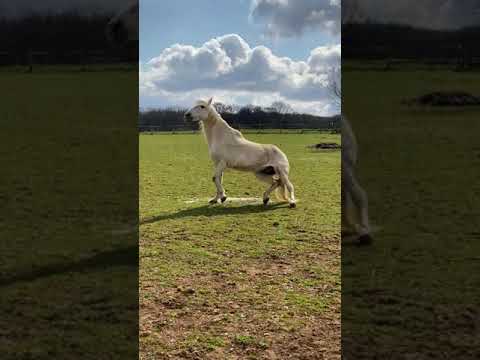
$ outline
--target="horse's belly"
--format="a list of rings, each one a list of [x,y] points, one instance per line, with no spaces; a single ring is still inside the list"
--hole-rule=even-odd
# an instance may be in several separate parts
[[[245,171],[256,171],[258,168],[263,166],[268,160],[266,153],[263,149],[255,147],[251,147],[243,145],[231,145],[227,147],[212,149],[211,157],[214,162],[225,161],[228,168]]]
[[[249,154],[241,153],[234,156],[230,156],[226,159],[228,167],[238,170],[245,171],[254,171],[266,161],[262,157],[257,154]]]

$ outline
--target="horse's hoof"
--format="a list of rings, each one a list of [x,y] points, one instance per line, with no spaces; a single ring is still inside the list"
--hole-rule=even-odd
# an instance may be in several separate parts
[[[270,199],[268,198],[264,198],[263,200],[263,204],[266,205],[267,205]]]
[[[224,195],[221,199],[221,203],[224,203],[226,201],[227,197],[225,196]]]
[[[290,202],[289,207],[293,209],[294,208],[296,208],[296,203],[291,203]]]
[[[218,200],[216,199],[212,199],[208,202],[211,204],[217,204]]]
[[[368,234],[363,234],[365,235],[361,235],[358,239],[358,245],[361,246],[369,245],[373,242],[373,238]]]

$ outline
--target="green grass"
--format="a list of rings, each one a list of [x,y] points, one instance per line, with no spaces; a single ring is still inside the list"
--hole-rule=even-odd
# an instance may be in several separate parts
[[[246,347],[254,347],[262,349],[264,349],[268,348],[268,346],[265,342],[254,337],[249,335],[238,335],[234,337],[233,342],[238,345],[245,348]]]
[[[342,332],[347,356],[354,358],[399,358],[399,353],[409,357],[416,353],[433,358],[476,358],[474,349],[479,347],[478,338],[471,329],[475,325],[474,314],[480,311],[476,294],[479,282],[480,264],[476,255],[480,250],[479,196],[478,169],[480,154],[478,139],[480,129],[479,108],[422,108],[402,105],[402,100],[420,96],[433,91],[450,90],[462,90],[480,96],[480,73],[413,70],[407,68],[389,72],[361,71],[343,71],[344,110],[351,122],[359,142],[359,177],[369,196],[371,222],[380,229],[374,234],[376,241],[368,250],[346,247],[342,250]]]
[[[243,134],[334,134],[339,133],[340,129],[270,129],[272,128],[264,129],[241,129]],[[196,130],[175,130],[173,131],[144,131],[140,134],[145,135],[166,135],[164,136],[173,135],[177,135],[196,134],[200,131]]]
[[[247,134],[248,139],[263,143],[275,143],[288,155],[291,165],[291,180],[295,186],[299,204],[296,210],[275,201],[265,208],[260,199],[266,186],[256,180],[253,174],[229,171],[224,175],[224,185],[229,198],[258,198],[248,202],[228,201],[222,205],[209,206],[208,201],[215,193],[207,145],[201,134],[140,135],[140,257],[141,359],[163,358],[167,353],[183,357],[191,356],[225,358],[237,356],[256,358],[273,351],[282,359],[295,345],[299,354],[315,341],[314,328],[321,326],[330,329],[329,346],[322,350],[324,354],[339,354],[340,333],[338,328],[340,288],[339,244],[340,222],[340,151],[313,152],[305,147],[317,142],[340,141],[340,135],[318,133],[314,134]],[[295,340],[294,329],[303,332],[305,341]],[[198,337],[198,331],[205,337]]]

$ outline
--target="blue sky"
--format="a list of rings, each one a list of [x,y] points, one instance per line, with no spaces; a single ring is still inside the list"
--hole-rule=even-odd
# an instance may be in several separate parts
[[[218,101],[243,105],[249,103],[266,106],[277,99],[290,103],[296,111],[325,114],[338,111],[329,104],[331,100],[326,90],[327,66],[340,65],[340,33],[328,22],[340,23],[340,10],[330,4],[336,0],[291,0],[287,7],[288,0],[162,0],[141,0],[140,5],[140,106],[144,108],[168,106],[178,106],[187,107],[199,97],[213,96]],[[225,50],[235,47],[234,54]],[[327,9],[325,16],[318,14],[324,14],[323,8]]]
[[[267,46],[276,54],[289,57],[296,60],[302,60],[308,57],[310,50],[321,45],[339,42],[338,36],[333,36],[327,33],[311,31],[299,37],[274,39],[262,34],[263,26],[249,20],[250,1],[244,0],[202,0],[198,1],[188,0],[142,0],[140,4],[140,61],[146,62],[159,54],[161,50],[175,43],[181,43],[199,46],[209,39],[226,34],[235,33],[239,35],[252,46],[263,45]]]

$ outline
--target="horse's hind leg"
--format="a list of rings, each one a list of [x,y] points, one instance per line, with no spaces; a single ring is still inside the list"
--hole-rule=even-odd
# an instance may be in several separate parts
[[[344,199],[347,200],[351,200],[358,215],[360,224],[357,227],[357,231],[360,236],[360,241],[366,243],[371,242],[369,221],[368,216],[368,199],[366,193],[360,185],[356,179],[351,168],[346,166],[342,166],[342,189],[345,188],[347,193],[350,197],[350,199]]]
[[[288,199],[289,205],[292,209],[296,207],[296,201],[294,193],[294,187],[292,183],[290,181],[286,172],[284,171],[279,171],[280,178],[282,185],[286,186],[286,187],[288,191]]]
[[[349,189],[342,185],[341,192],[341,229],[342,237],[351,235],[357,233],[355,225],[356,224],[355,219],[352,218],[355,207],[353,203]]]
[[[264,192],[263,197],[263,204],[266,205],[268,204],[270,198],[270,194],[279,186],[280,186],[280,182],[275,180],[273,180],[273,182],[269,188]]]
[[[289,204],[291,208],[295,208],[296,206],[296,200],[294,194],[294,187],[293,185],[287,177],[286,181],[284,183],[289,193]]]

